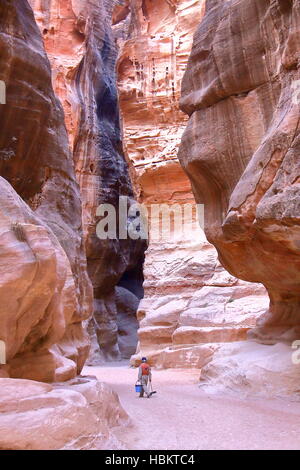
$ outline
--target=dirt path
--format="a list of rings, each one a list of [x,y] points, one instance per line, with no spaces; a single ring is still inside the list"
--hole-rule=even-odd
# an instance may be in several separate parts
[[[116,433],[118,437],[130,450],[139,449],[162,450],[235,449],[300,449],[300,403],[278,399],[274,400],[268,400],[256,399],[246,400],[233,396],[209,395],[200,390],[198,384],[199,370],[169,370],[153,372],[153,384],[158,393],[150,399],[138,397],[134,390],[137,372],[123,363],[107,367],[85,367],[84,374],[97,376],[100,380],[109,384],[118,394],[123,407],[131,417],[133,424],[132,428],[118,429]]]

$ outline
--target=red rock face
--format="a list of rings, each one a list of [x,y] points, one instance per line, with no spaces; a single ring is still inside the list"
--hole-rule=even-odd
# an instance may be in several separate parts
[[[133,0],[129,3],[131,14],[122,22],[128,25],[129,37],[126,41],[119,39],[120,54],[118,62],[118,79],[125,151],[133,166],[132,175],[139,198],[150,210],[152,204],[177,204],[183,214],[185,204],[195,204],[190,182],[180,166],[177,156],[179,145],[188,119],[179,109],[181,82],[192,46],[193,33],[204,14],[205,2],[180,0],[170,2],[162,0],[154,2]],[[264,288],[259,285],[252,285],[237,279],[225,271],[218,261],[216,250],[207,241],[193,218],[188,220],[184,230],[173,230],[171,236],[156,240],[150,234],[150,243],[146,253],[144,269],[145,280],[144,284],[145,296],[140,304],[138,312],[139,326],[139,345],[137,353],[132,359],[132,363],[138,363],[142,355],[146,355],[158,367],[201,367],[209,361],[218,344],[246,339],[247,330],[255,325],[257,317],[264,312],[268,304]],[[154,217],[150,219],[151,231],[159,227],[159,219]],[[120,8],[116,8],[116,15],[120,13]]]
[[[142,265],[144,244],[127,240],[100,240],[96,234],[96,226],[99,219],[96,215],[97,208],[102,203],[111,204],[118,210],[119,196],[128,196],[129,205],[135,203],[127,164],[123,154],[119,118],[119,111],[116,85],[115,66],[117,55],[117,50],[111,25],[114,4],[118,8],[118,2],[103,1],[95,2],[88,0],[78,2],[61,0],[42,2],[38,0],[30,0],[38,23],[44,39],[45,46],[51,62],[54,89],[61,100],[64,108],[67,127],[83,204],[83,225],[88,264],[88,271],[93,284],[95,298],[93,324],[89,328],[92,337],[96,333],[101,350],[93,357],[119,358],[123,348],[120,344],[118,317],[124,313],[124,309],[119,310],[120,302],[120,292],[115,291],[116,286],[125,272]],[[136,332],[137,327],[134,311],[131,325]],[[122,326],[122,335],[126,335]],[[116,31],[117,36],[122,32]]]
[[[299,107],[296,93],[293,87],[299,78],[299,31],[300,11],[299,1],[274,1],[244,0],[207,2],[206,14],[195,35],[192,51],[183,83],[181,107],[190,117],[182,142],[179,158],[192,183],[196,201],[206,203],[206,233],[209,241],[215,245],[222,263],[230,273],[244,280],[263,283],[267,288],[270,298],[270,307],[268,312],[258,323],[251,336],[261,342],[291,341],[300,337],[299,316],[300,273],[299,240],[299,160],[297,156],[300,148],[299,131]]]
[[[1,247],[1,286],[2,292],[1,339],[6,341],[8,362],[6,369],[11,376],[45,381],[64,380],[75,376],[82,368],[89,351],[89,342],[81,323],[91,315],[92,293],[86,267],[86,259],[81,230],[81,203],[79,189],[75,180],[72,158],[69,149],[62,108],[54,95],[51,83],[51,71],[31,9],[26,1],[4,2],[0,5],[1,80],[5,81],[7,88],[7,104],[0,107],[0,173],[3,178],[1,182]]]
[[[81,371],[90,349],[90,341],[83,325],[91,318],[93,297],[92,288],[87,272],[86,255],[82,231],[80,190],[75,179],[74,163],[69,147],[62,107],[54,94],[51,82],[51,68],[44,49],[41,35],[35,22],[32,10],[26,0],[2,1],[0,7],[0,80],[5,81],[7,89],[6,104],[0,106],[0,225],[0,362],[3,362],[3,340],[6,347],[6,365],[0,365],[0,449],[86,449],[118,448],[122,445],[110,430],[129,421],[114,392],[94,378],[76,377]],[[50,385],[42,382],[58,382]],[[41,2],[44,8],[48,2]]]
[[[162,162],[175,161],[174,165],[179,167],[176,154],[186,123],[186,117],[180,110],[178,104],[180,93],[181,82],[191,48],[193,33],[203,14],[204,2],[200,0],[192,2],[181,0],[172,1],[160,0],[155,3],[150,1],[132,0],[130,4],[131,14],[129,32],[129,39],[125,42],[120,41],[120,56],[118,62],[118,85],[120,96],[120,104],[123,121],[124,145],[127,154],[134,165],[137,178],[149,179],[157,177],[153,174],[159,166],[162,174]],[[172,181],[174,176],[174,169],[172,173]],[[141,198],[146,199],[148,194]],[[145,187],[144,181],[141,185]]]

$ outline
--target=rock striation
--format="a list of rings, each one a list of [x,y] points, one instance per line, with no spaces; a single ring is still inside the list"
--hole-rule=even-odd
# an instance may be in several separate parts
[[[247,281],[263,283],[269,294],[271,306],[250,336],[265,343],[274,343],[280,340],[289,341],[299,338],[298,298],[299,292],[299,248],[297,240],[298,226],[297,203],[299,193],[297,152],[299,145],[299,107],[294,85],[299,78],[297,41],[299,37],[299,2],[263,1],[248,1],[208,2],[206,14],[195,35],[193,48],[183,82],[181,107],[190,117],[180,151],[180,160],[191,181],[197,201],[204,202],[207,208],[205,221],[207,237],[217,248],[221,262],[232,274]],[[249,27],[244,28],[245,21]]]
[[[222,348],[202,373],[203,382],[214,386],[218,383],[226,387],[239,387],[260,393],[277,394],[297,392],[298,365],[292,362],[292,342],[300,338],[299,311],[299,245],[298,241],[299,223],[298,207],[299,195],[299,165],[297,155],[299,151],[299,58],[300,4],[295,1],[207,1],[205,16],[197,30],[182,87],[181,109],[190,116],[178,157],[191,181],[195,198],[206,206],[205,231],[208,239],[217,249],[221,263],[231,274],[246,281],[263,283],[269,295],[269,307],[247,336],[257,343],[240,343]]]
[[[114,427],[129,424],[129,418],[122,408],[116,394],[107,386],[99,382],[94,378],[85,377],[76,379],[62,384],[48,384],[26,380],[0,379],[1,390],[0,395],[0,450],[82,450],[123,449],[123,444],[114,436]]]
[[[1,253],[0,260],[1,282],[0,290],[1,302],[0,328],[1,340],[5,342],[7,365],[2,367],[2,374],[17,378],[26,378],[48,382],[66,380],[76,376],[81,370],[87,357],[89,342],[85,334],[81,323],[73,320],[78,308],[78,300],[76,296],[76,286],[69,259],[51,228],[26,205],[5,179],[1,178],[1,206],[0,237]]]
[[[192,1],[183,0],[154,2],[133,0],[129,2],[130,12],[122,22],[129,23],[127,40],[119,39],[118,80],[125,152],[131,163],[131,174],[139,201],[146,206],[150,213],[150,242],[145,258],[144,273],[145,279],[144,286],[145,296],[138,309],[139,331],[139,344],[137,354],[132,357],[132,364],[138,364],[141,355],[146,354],[157,367],[201,367],[210,360],[219,343],[245,340],[247,331],[254,326],[257,318],[266,310],[268,303],[264,288],[241,281],[227,273],[219,263],[216,250],[208,242],[196,222],[195,204],[190,182],[180,166],[177,156],[179,146],[188,118],[179,108],[181,82],[192,46],[193,33],[204,14],[205,2],[200,0]],[[151,233],[158,230],[161,219],[152,215],[151,206],[159,204],[178,208],[183,216],[186,205],[194,206],[192,216],[185,220],[184,230],[173,227],[169,235],[155,240]]]
[[[92,0],[77,1],[55,0],[46,2],[38,0],[30,0],[38,23],[43,36],[45,45],[51,64],[54,89],[63,104],[71,149],[73,156],[83,204],[83,225],[88,264],[88,270],[94,289],[94,315],[88,330],[93,340],[93,364],[101,359],[119,359],[122,355],[123,348],[118,344],[124,340],[124,329],[119,336],[118,323],[123,321],[122,316],[123,310],[118,310],[118,303],[115,289],[124,273],[136,271],[135,279],[139,279],[142,271],[144,244],[137,241],[116,239],[99,239],[96,233],[96,226],[100,219],[96,210],[102,204],[110,204],[115,207],[118,217],[119,196],[128,197],[128,207],[135,203],[127,162],[124,157],[122,146],[115,69],[117,54],[115,39],[122,31],[112,31],[112,16],[122,7],[118,1],[101,0],[96,4]],[[135,312],[131,320],[134,324]]]
[[[1,322],[1,340],[6,342],[9,372],[12,376],[40,380],[70,379],[79,373],[88,355],[89,341],[81,323],[91,315],[92,291],[86,268],[86,259],[81,230],[81,203],[79,190],[75,179],[73,161],[69,149],[62,108],[53,93],[49,63],[43,48],[42,40],[31,9],[27,2],[4,2],[0,5],[1,79],[6,83],[7,95],[7,104],[0,106],[0,122],[2,131],[0,141],[1,209],[1,288],[3,295]]]
[[[41,34],[35,22],[33,12],[26,0],[2,1],[0,7],[0,79],[6,84],[6,104],[0,106],[0,208],[0,335],[1,361],[0,372],[0,449],[85,449],[118,448],[123,447],[113,435],[112,427],[128,423],[128,417],[123,410],[115,393],[94,378],[78,377],[89,354],[90,342],[84,326],[92,312],[92,288],[88,275],[82,228],[80,191],[75,178],[74,163],[69,147],[63,110],[53,91],[50,65],[44,49]]]

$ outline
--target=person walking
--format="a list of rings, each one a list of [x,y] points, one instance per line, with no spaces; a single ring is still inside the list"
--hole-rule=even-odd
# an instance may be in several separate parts
[[[138,380],[141,384],[142,385],[141,390],[139,397],[144,397],[144,392],[149,399],[152,394],[148,392],[148,382],[151,382],[152,378],[151,368],[147,362],[147,358],[143,356],[142,361],[142,362],[139,368],[138,375]]]

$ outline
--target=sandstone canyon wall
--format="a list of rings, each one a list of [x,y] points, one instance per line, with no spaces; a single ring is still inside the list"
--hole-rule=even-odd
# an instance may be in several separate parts
[[[51,381],[75,377],[84,365],[89,349],[89,341],[81,322],[89,318],[91,311],[92,293],[86,267],[86,260],[81,231],[81,203],[79,189],[75,180],[72,157],[69,150],[62,108],[53,93],[50,68],[32,12],[27,2],[3,2],[0,7],[1,77],[7,88],[7,104],[0,107],[1,134],[0,150],[1,198],[1,292],[1,340],[6,342],[7,360],[5,371],[9,376]]]
[[[94,314],[88,328],[90,334],[93,338],[92,362],[99,362],[100,358],[109,359],[117,359],[130,356],[135,350],[137,340],[136,336],[137,324],[135,315],[138,302],[141,295],[142,271],[144,244],[132,240],[108,239],[99,239],[96,233],[96,225],[100,219],[96,212],[99,204],[113,204],[118,214],[119,196],[128,197],[128,208],[135,202],[127,164],[123,154],[119,118],[119,110],[116,86],[115,66],[117,54],[114,35],[121,35],[122,31],[113,32],[111,27],[113,10],[121,2],[101,0],[96,4],[90,0],[79,1],[69,0],[30,0],[43,36],[45,45],[52,67],[53,86],[64,107],[71,149],[73,156],[83,204],[83,225],[88,264],[88,270],[94,289]],[[131,281],[122,284],[123,275]]]
[[[88,275],[82,228],[80,191],[75,178],[74,163],[69,147],[63,110],[53,91],[50,65],[44,49],[41,35],[28,2],[24,0],[3,1],[0,6],[0,79],[6,83],[6,104],[0,106],[1,135],[0,140],[0,274],[0,340],[6,344],[6,364],[0,366],[0,449],[95,449],[121,446],[110,430],[113,426],[128,422],[128,417],[121,407],[117,396],[107,387],[91,377],[77,378],[88,356],[90,343],[83,324],[92,314],[92,288]]]
[[[239,345],[234,351],[223,352],[205,372],[206,378],[220,381],[227,375],[229,381],[249,383],[254,380],[255,370],[261,372],[257,384],[261,391],[268,388],[277,374],[278,389],[297,390],[298,368],[291,362],[291,341],[300,338],[299,312],[300,266],[298,234],[299,230],[299,101],[294,87],[299,77],[300,6],[298,1],[229,0],[207,2],[205,17],[197,30],[182,87],[181,109],[189,115],[189,121],[182,142],[179,158],[191,181],[196,200],[206,206],[205,229],[208,240],[215,245],[222,263],[231,274],[245,280],[265,284],[271,302],[268,311],[259,320],[255,329],[251,330],[248,337],[269,346],[250,344]]]
[[[129,22],[127,41],[119,40],[118,80],[125,152],[132,165],[131,173],[138,199],[149,208],[154,204],[178,205],[182,210],[186,204],[194,204],[194,199],[190,183],[179,163],[177,154],[182,135],[188,119],[179,109],[181,82],[192,46],[193,35],[204,14],[205,2],[201,0],[153,1],[132,0],[118,20]],[[144,272],[145,297],[140,304],[138,313],[139,327],[139,345],[137,353],[132,359],[132,363],[137,364],[142,354],[146,354],[157,367],[201,367],[211,359],[212,355],[221,343],[245,340],[247,331],[255,325],[256,320],[267,308],[268,303],[264,288],[260,285],[241,281],[226,272],[217,259],[217,252],[207,241],[195,220],[195,216],[188,221],[184,231],[173,231],[170,238],[158,239],[150,238],[150,244],[146,253]],[[150,220],[151,231],[156,230],[159,224],[159,218]]]
[[[290,342],[298,337],[298,268],[297,163],[299,106],[293,97],[293,83],[299,79],[297,47],[299,24],[299,3],[275,0],[181,1],[30,1],[34,14],[25,0],[3,1],[0,6],[0,79],[7,83],[7,104],[0,107],[1,136],[0,145],[0,273],[0,337],[7,345],[7,364],[0,367],[0,449],[92,449],[121,447],[110,429],[129,421],[115,393],[92,377],[78,377],[89,352],[88,328],[96,336],[105,360],[131,356],[136,344],[136,308],[143,293],[141,287],[144,244],[126,240],[99,240],[96,235],[97,207],[102,203],[110,203],[117,208],[119,196],[128,196],[129,207],[137,199],[148,207],[158,203],[175,203],[180,207],[195,200],[204,204],[207,240],[192,216],[184,233],[173,231],[171,239],[150,240],[145,263],[145,297],[139,307],[139,345],[132,364],[146,353],[157,367],[202,367],[201,382],[215,390],[222,386],[263,394],[283,394],[299,390],[298,369],[292,364]],[[116,40],[119,48],[118,79],[125,151],[123,156],[115,73],[117,53]],[[187,116],[179,109],[180,86],[186,66],[181,107]],[[269,303],[263,283],[270,295],[269,312],[260,318]],[[190,59],[193,32],[200,21]],[[155,229],[160,221],[153,216],[149,221]],[[176,156],[181,138],[180,160],[183,171]],[[246,341],[247,335],[263,344]],[[88,321],[93,310],[93,322]]]

